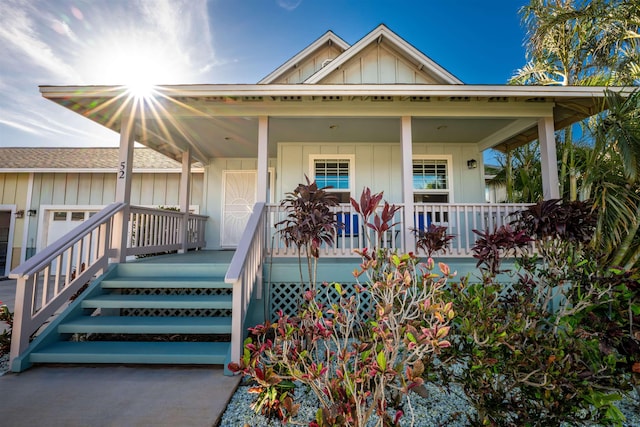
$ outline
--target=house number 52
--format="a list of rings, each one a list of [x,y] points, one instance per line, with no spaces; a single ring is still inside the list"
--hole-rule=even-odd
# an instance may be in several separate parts
[[[120,179],[124,179],[125,175],[126,166],[126,162],[122,161],[120,164],[120,168],[118,174],[118,178]]]

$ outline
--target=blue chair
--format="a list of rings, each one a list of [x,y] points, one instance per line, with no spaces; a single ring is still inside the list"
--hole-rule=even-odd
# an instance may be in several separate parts
[[[338,229],[338,236],[342,236],[343,231],[345,236],[354,237],[358,237],[360,228],[359,225],[359,216],[356,214],[351,215],[351,219],[349,213],[343,212],[337,212],[336,215],[337,222],[344,225],[344,229]]]
[[[429,211],[426,215],[426,227],[425,226],[425,216],[421,213],[417,214],[417,232],[420,234],[425,232],[428,231],[432,222],[432,217],[430,212]],[[415,225],[416,221],[414,221]]]

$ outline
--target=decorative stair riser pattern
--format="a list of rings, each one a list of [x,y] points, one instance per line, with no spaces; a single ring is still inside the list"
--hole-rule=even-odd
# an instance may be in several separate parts
[[[224,264],[162,264],[130,263],[117,265],[91,291],[80,295],[75,309],[71,310],[58,322],[55,332],[61,339],[56,340],[48,339],[31,352],[29,362],[34,363],[82,363],[97,364],[101,363],[164,364],[224,364],[229,354],[231,327],[232,291],[223,279],[228,266]]]

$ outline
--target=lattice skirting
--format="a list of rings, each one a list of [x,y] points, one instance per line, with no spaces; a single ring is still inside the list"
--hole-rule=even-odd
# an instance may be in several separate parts
[[[164,309],[134,308],[120,309],[121,316],[155,316],[162,317],[166,316],[191,317],[231,317],[231,309]],[[212,289],[168,288],[153,288],[151,289],[123,289],[123,293],[129,295],[224,295],[232,293],[230,289]]]
[[[282,310],[283,314],[291,316],[298,314],[301,305],[303,301],[303,294],[309,286],[298,283],[286,283],[279,282],[271,284],[270,295],[269,316],[272,321],[277,320],[279,310]],[[325,305],[339,302],[339,294],[332,285],[324,286],[320,283],[318,286],[318,297],[320,302]],[[359,295],[361,299],[360,308],[360,315],[366,318],[373,308],[369,294],[363,293]],[[355,284],[351,283],[347,284],[341,283],[342,288],[346,293],[347,299],[355,294]]]

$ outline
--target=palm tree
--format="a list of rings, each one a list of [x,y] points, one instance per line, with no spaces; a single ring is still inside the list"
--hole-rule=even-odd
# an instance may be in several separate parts
[[[606,261],[612,265],[623,266],[628,269],[639,264],[640,257],[640,101],[640,88],[626,98],[616,92],[606,92],[607,113],[596,118],[593,128],[594,144],[587,158],[584,170],[583,197],[593,201],[594,207],[599,213],[595,242],[599,247],[600,252],[608,255]]]

